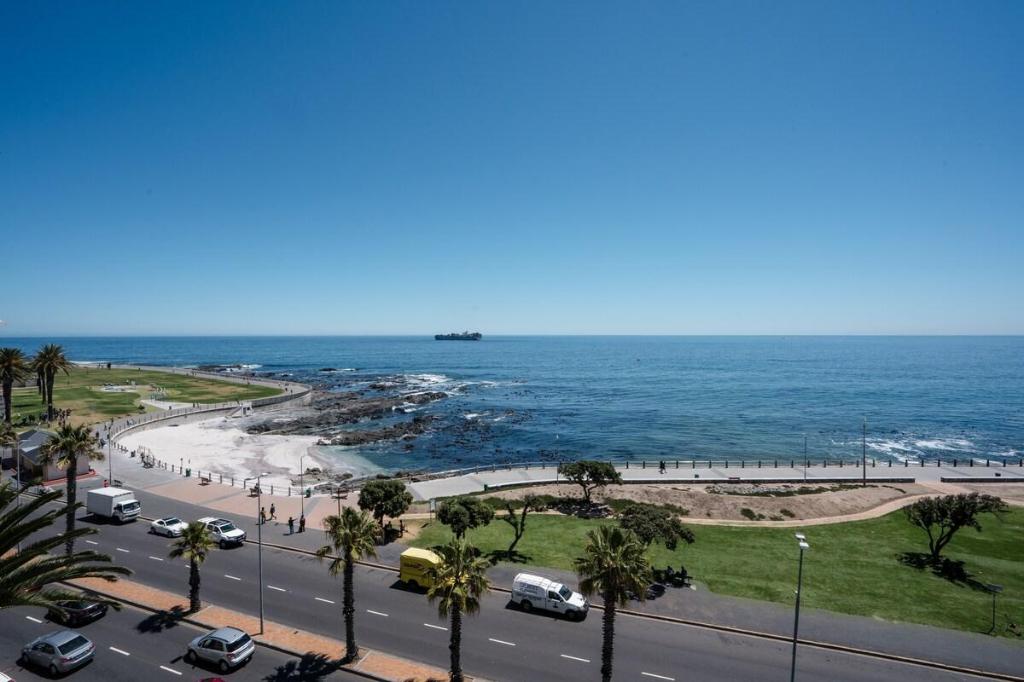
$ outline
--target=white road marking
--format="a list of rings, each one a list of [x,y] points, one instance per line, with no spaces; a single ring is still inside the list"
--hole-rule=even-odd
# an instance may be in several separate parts
[[[120,649],[110,646],[111,647],[107,647],[112,651],[121,654],[125,656],[130,656],[130,653]]]
[[[334,601],[318,597],[315,597],[315,600],[329,604],[335,604],[335,602]]]
[[[226,578],[238,581],[241,581],[241,578],[236,577],[228,574],[224,574],[224,578],[225,576]]]
[[[449,629],[446,627],[436,625],[427,623],[422,624],[426,627],[439,630],[446,631]]]
[[[30,616],[26,616],[26,619],[39,624],[43,623],[44,622],[40,619]]]
[[[508,646],[516,646],[516,644],[511,642],[501,640],[493,638],[489,638],[488,637],[489,641],[500,644]]]
[[[164,559],[159,557],[156,557],[151,555],[147,558],[149,558],[153,560],[160,561],[160,562],[164,561]]]
[[[567,659],[585,663],[591,663],[590,659],[587,659],[569,655],[564,654],[560,654],[561,657]]]
[[[384,617],[388,617],[388,614],[368,609],[367,608],[367,612],[376,615]]]
[[[130,553],[130,551],[129,550],[118,547],[116,547],[115,550],[124,553]]]
[[[287,592],[287,590],[283,588],[278,587],[271,585],[268,584],[267,587],[269,589],[282,592]]]
[[[161,665],[160,668],[168,672],[172,673],[176,675],[181,676],[182,674],[181,672],[169,667]]]
[[[92,545],[98,545],[99,543],[95,541],[87,540],[85,542]]]
[[[641,672],[641,675],[663,680],[670,682],[675,682],[675,678],[665,676],[646,672]]]

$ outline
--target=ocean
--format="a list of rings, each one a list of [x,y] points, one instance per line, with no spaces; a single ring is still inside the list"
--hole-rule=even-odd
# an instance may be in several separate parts
[[[435,341],[430,337],[181,337],[0,339],[0,345],[15,345],[30,353],[46,342],[61,343],[72,360],[187,366],[243,364],[260,374],[283,375],[333,391],[371,390],[371,383],[397,391],[443,390],[449,398],[394,415],[394,421],[425,413],[436,417],[429,431],[412,440],[339,448],[338,456],[354,455],[383,470],[438,470],[494,463],[592,458],[758,460],[802,458],[805,441],[809,458],[859,458],[865,418],[868,456],[899,461],[940,458],[1012,458],[1024,456],[1024,337],[486,337],[480,342]]]

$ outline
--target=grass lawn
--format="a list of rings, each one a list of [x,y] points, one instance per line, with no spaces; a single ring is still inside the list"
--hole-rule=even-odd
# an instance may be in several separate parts
[[[162,399],[179,402],[216,403],[225,401],[257,399],[278,394],[280,389],[264,386],[239,384],[225,381],[159,372],[122,369],[77,368],[72,369],[69,376],[59,374],[54,385],[54,404],[57,409],[72,409],[72,423],[93,423],[116,417],[139,413],[139,400],[150,397],[158,388],[165,395]],[[24,415],[37,415],[45,412],[45,406],[41,404],[37,388],[15,389],[13,399],[13,413]],[[134,392],[107,392],[100,390],[105,384],[126,385],[134,381],[138,389]]]
[[[988,514],[982,521],[983,533],[962,529],[943,554],[950,559],[962,562],[968,579],[955,582],[900,562],[902,553],[928,551],[925,533],[907,523],[902,510],[875,520],[809,527],[804,531],[811,546],[804,559],[803,605],[839,612],[979,632],[988,631],[991,618],[991,595],[978,587],[978,583],[995,583],[1005,586],[998,603],[998,628],[1002,630],[1008,614],[1014,623],[1024,622],[1024,509],[1014,508],[1000,520]],[[796,582],[798,552],[792,529],[695,526],[696,542],[671,553],[658,544],[649,551],[655,566],[685,564],[688,571],[713,592],[791,604]],[[526,533],[516,549],[528,556],[528,564],[572,570],[572,559],[583,552],[586,531],[606,521],[540,514],[528,516]],[[511,527],[498,519],[486,527],[468,532],[468,538],[485,552],[506,549],[512,537]],[[411,544],[426,548],[446,541],[451,536],[447,528],[436,522],[427,525]]]

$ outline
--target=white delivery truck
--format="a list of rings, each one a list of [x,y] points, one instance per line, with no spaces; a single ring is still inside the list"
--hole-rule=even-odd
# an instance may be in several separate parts
[[[532,574],[520,573],[515,576],[512,589],[512,601],[517,604],[525,611],[529,611],[535,608],[559,613],[576,620],[582,620],[586,615],[589,609],[589,603],[582,595],[571,590],[563,584]]]
[[[141,512],[141,504],[135,497],[134,492],[121,488],[106,487],[89,490],[87,494],[87,512],[93,514],[122,523],[128,521],[135,520]]]

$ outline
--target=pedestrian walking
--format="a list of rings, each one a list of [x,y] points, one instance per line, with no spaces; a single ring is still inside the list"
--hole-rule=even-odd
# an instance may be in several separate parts
[[[299,532],[301,533],[305,531],[306,520],[304,515],[300,515],[299,526]]]
[[[660,474],[664,474],[666,470],[666,464],[664,460],[659,461],[659,470]]]
[[[274,503],[272,503],[270,507],[270,519],[272,520],[276,520],[276,508]]]
[[[259,521],[260,525],[262,525],[266,523],[266,512],[265,508],[261,507],[259,515]]]
[[[289,516],[287,523],[289,530],[289,534],[294,534],[294,518],[291,516]]]

